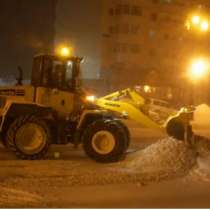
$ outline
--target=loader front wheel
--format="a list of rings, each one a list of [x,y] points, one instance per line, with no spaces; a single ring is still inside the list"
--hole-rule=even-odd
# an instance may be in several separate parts
[[[124,156],[127,149],[127,142],[128,144],[127,136],[124,130],[120,124],[119,125],[117,121],[107,120],[100,120],[93,123],[87,127],[84,133],[83,138],[83,146],[85,151],[88,156],[98,162],[102,162],[105,163],[110,162],[114,162],[118,161]]]
[[[50,136],[50,131],[47,125],[43,120],[38,118],[35,116],[24,116],[16,119],[11,125],[8,130],[6,137],[6,141],[9,149],[15,152],[16,156],[21,159],[26,159],[30,160],[37,159],[42,159],[46,154],[50,145],[51,135]]]

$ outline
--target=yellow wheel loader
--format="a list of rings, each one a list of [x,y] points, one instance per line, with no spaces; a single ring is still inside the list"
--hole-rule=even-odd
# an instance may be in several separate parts
[[[191,114],[188,110],[183,110],[165,120],[164,126],[157,123],[149,114],[149,110],[146,101],[135,91],[131,89],[124,90],[99,99],[95,102],[87,101],[85,93],[82,89],[80,78],[80,64],[82,59],[77,57],[62,56],[46,54],[42,54],[34,57],[31,81],[31,85],[22,85],[22,74],[20,69],[20,78],[18,78],[16,86],[0,88],[0,131],[3,145],[16,154],[18,158],[25,159],[39,159],[45,156],[51,144],[63,144],[72,143],[76,145],[82,144],[87,155],[91,158],[99,162],[112,162],[120,160],[125,154],[130,142],[130,135],[128,129],[121,119],[127,117],[135,120],[144,125],[149,127],[167,130],[168,134],[178,139],[188,139],[191,134],[189,122]]]
[[[3,144],[17,155],[18,158],[25,159],[39,159],[45,156],[51,144],[66,144],[70,142],[75,145],[82,144],[85,151],[88,156],[93,159],[100,162],[111,162],[120,160],[124,155],[130,140],[126,126],[118,119],[108,111],[102,110],[95,105],[88,102],[81,86],[80,77],[80,65],[81,59],[77,57],[64,57],[53,55],[42,54],[34,57],[31,82],[31,85],[22,85],[21,79],[19,78],[16,86],[0,88],[0,130]]]

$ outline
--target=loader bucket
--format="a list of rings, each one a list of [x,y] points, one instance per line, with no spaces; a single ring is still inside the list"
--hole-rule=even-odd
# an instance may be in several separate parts
[[[187,140],[191,139],[193,134],[192,132],[192,128],[190,124],[190,123],[193,119],[193,115],[194,111],[192,108],[182,108],[175,116],[171,116],[166,122],[165,126],[167,134],[179,140]]]

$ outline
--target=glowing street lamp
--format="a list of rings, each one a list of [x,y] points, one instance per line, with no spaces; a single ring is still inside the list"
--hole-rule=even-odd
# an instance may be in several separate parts
[[[204,79],[208,76],[209,70],[209,66],[208,62],[204,59],[202,58],[197,59],[193,60],[193,61],[190,66],[188,70],[188,77],[191,81],[196,82],[197,82]]]
[[[142,88],[144,88],[144,92],[147,93],[151,93],[152,91],[151,87],[147,85],[146,85]]]
[[[200,22],[200,16],[196,15],[192,17],[192,22],[194,25],[198,25]]]
[[[185,25],[188,31],[189,30],[194,30],[202,32],[207,32],[209,29],[209,22],[207,18],[206,18],[202,15],[192,15],[194,16],[190,16],[187,20]]]
[[[188,78],[192,83],[190,90],[190,100],[193,105],[195,105],[197,100],[197,96],[198,90],[203,87],[203,83],[207,81],[208,81],[209,77],[209,62],[207,59],[203,58],[198,58],[193,60],[192,60],[191,64],[190,64],[187,72],[187,76]],[[198,84],[198,88],[197,86]]]
[[[207,21],[203,21],[200,26],[201,27],[201,31],[205,32],[208,31],[209,27],[209,23]]]

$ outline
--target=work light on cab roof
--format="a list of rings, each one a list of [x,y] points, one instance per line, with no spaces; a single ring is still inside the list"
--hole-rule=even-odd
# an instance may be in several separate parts
[[[73,49],[70,47],[64,46],[60,46],[62,47],[58,47],[56,51],[56,54],[63,57],[68,57],[72,56],[73,52]]]

